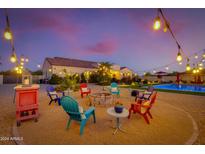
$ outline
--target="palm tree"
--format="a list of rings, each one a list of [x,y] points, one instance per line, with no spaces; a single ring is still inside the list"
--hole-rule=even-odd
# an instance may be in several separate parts
[[[111,80],[111,74],[110,70],[111,72],[111,66],[114,65],[108,62],[102,62],[100,63],[99,64],[98,69],[97,73],[98,71],[98,82],[102,84],[109,84],[109,83]]]

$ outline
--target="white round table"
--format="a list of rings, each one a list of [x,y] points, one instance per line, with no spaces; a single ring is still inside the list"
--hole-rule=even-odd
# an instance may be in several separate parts
[[[115,131],[113,133],[114,136],[118,130],[122,132],[126,132],[125,131],[121,129],[120,118],[124,118],[128,117],[129,113],[127,109],[124,108],[122,113],[116,113],[114,109],[114,107],[111,107],[107,109],[107,113],[112,116],[116,117],[116,124]]]

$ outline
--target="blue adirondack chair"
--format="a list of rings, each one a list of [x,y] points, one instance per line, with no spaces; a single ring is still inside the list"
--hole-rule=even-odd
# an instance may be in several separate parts
[[[66,129],[68,129],[70,126],[72,120],[79,121],[80,123],[80,135],[84,134],[83,133],[83,131],[87,121],[92,114],[94,121],[94,123],[96,123],[95,110],[95,108],[94,107],[90,107],[87,111],[80,111],[79,105],[78,105],[77,101],[72,98],[73,97],[67,96],[63,96],[60,101],[62,106],[65,111],[69,116],[69,119],[67,123]]]
[[[117,83],[113,82],[111,84],[110,93],[116,95],[120,96],[118,95],[120,95],[120,91]]]
[[[57,101],[60,106],[60,99],[57,94],[57,92],[56,92],[54,87],[53,86],[49,86],[46,88],[47,94],[48,95],[50,99],[49,105],[53,102],[55,102],[56,103]]]

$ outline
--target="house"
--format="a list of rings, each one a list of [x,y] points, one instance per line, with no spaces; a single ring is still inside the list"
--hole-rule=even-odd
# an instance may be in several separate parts
[[[87,71],[92,72],[97,70],[99,63],[97,62],[83,60],[66,58],[59,57],[55,57],[53,58],[45,58],[44,63],[42,68],[43,74],[43,78],[46,79],[50,79],[53,74],[55,74],[61,77],[64,77],[65,74],[71,74],[69,75],[77,74],[81,74]],[[111,73],[112,77],[114,77],[118,79],[122,79],[122,75],[128,75],[132,76],[132,75],[134,72],[130,69],[126,67],[120,67],[119,65],[115,64],[114,63],[111,67]]]
[[[135,74],[135,72],[131,69],[127,67],[120,67],[120,70],[121,78],[126,77],[133,77]]]
[[[57,57],[53,57],[55,58],[47,58],[44,60],[43,69],[42,67],[43,75],[44,79],[48,79],[53,75],[51,74],[55,74],[62,77],[67,73],[73,75],[71,74],[76,74],[76,73],[80,74],[86,71],[93,71],[97,70],[98,64],[97,62],[88,61],[75,59],[65,58]]]

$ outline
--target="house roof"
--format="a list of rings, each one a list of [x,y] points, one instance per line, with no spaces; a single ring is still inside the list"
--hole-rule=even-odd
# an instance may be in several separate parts
[[[120,67],[120,70],[127,68],[128,67]]]
[[[127,69],[133,72],[135,72],[133,70],[129,68],[124,66],[125,67],[120,67],[120,70]]]
[[[46,59],[51,65],[60,66],[67,66],[74,67],[89,68],[97,68],[98,64],[97,62],[88,61],[75,59],[65,58],[59,57],[55,57],[53,58],[46,58]]]

